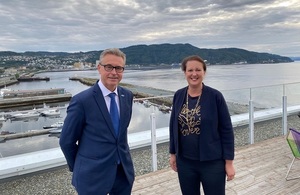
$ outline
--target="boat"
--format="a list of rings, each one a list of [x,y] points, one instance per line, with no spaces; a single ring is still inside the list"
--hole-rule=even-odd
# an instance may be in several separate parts
[[[59,116],[60,114],[60,110],[58,109],[50,109],[42,111],[41,112],[41,116],[46,116],[44,117],[51,116]]]
[[[148,100],[144,100],[143,103],[146,108],[148,108],[152,105],[150,101]]]
[[[39,117],[40,115],[40,113],[36,111],[31,111],[27,112],[22,112],[11,115],[11,119],[23,119],[32,118]]]
[[[53,129],[49,130],[49,133],[52,134],[60,134],[62,130],[62,128],[58,128],[60,129]]]
[[[3,94],[11,91],[13,90],[9,88],[6,88],[6,85],[5,87],[1,89],[0,93],[0,97],[3,97],[5,95]]]
[[[6,121],[6,118],[2,115],[0,118],[0,122],[2,122]]]
[[[6,138],[5,137],[0,137],[0,143],[6,142],[5,141]]]
[[[43,129],[57,128],[62,128],[64,123],[65,122],[59,121],[49,126],[44,126]]]
[[[171,110],[171,108],[163,104],[159,106],[159,110],[164,113],[169,113]]]
[[[2,131],[1,130],[0,135],[4,135],[15,134],[15,132],[6,131]]]
[[[181,68],[181,63],[172,63],[171,66],[172,69],[177,68]]]

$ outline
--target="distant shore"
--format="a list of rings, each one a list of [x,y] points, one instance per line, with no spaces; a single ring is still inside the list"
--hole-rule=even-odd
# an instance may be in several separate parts
[[[126,88],[132,92],[136,98],[149,98],[149,102],[150,101],[157,104],[163,104],[167,106],[172,106],[172,100],[174,93],[173,91],[159,89],[148,87],[123,83],[121,81],[120,85]],[[237,114],[246,113],[249,111],[249,107],[246,105],[239,104],[232,102],[227,102],[227,104],[229,111],[231,115]],[[91,86],[98,80],[93,78],[79,77],[71,77],[70,80],[75,80],[80,82],[86,85]]]

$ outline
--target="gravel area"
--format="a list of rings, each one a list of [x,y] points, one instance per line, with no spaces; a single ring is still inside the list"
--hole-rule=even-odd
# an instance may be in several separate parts
[[[66,167],[61,167],[59,168],[53,169],[46,171],[30,174],[16,178],[12,178],[3,180],[0,180],[0,195],[36,195],[55,194],[60,195],[77,194],[71,184],[71,174]],[[280,118],[262,122],[256,123],[254,129],[255,127],[254,137],[255,135],[255,142],[257,142],[278,136],[282,136],[282,120]],[[148,173],[152,171],[151,160],[151,151],[149,147],[131,151],[136,173],[136,176]],[[249,133],[248,126],[235,127],[235,140],[236,148],[249,144]],[[168,161],[169,157],[168,148],[168,144],[159,144],[157,150],[158,170],[169,167]],[[293,127],[300,130],[300,118],[296,115],[288,116],[288,128]]]

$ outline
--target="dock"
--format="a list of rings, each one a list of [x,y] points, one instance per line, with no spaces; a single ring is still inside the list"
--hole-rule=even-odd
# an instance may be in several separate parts
[[[17,79],[19,82],[23,82],[38,81],[50,81],[50,78],[48,77],[29,77],[25,76],[27,77],[20,77]]]
[[[5,140],[16,139],[20,138],[29,137],[45,134],[48,134],[50,130],[52,130],[55,128],[50,128],[48,129],[39,130],[35,130],[19,133],[9,133],[5,135],[0,135],[0,139]]]
[[[38,105],[36,104],[51,103],[68,101],[72,98],[72,94],[70,93],[65,93],[63,94],[48,95],[38,96],[27,97],[11,98],[5,99],[1,98],[0,101],[0,109],[7,108],[17,107],[21,106]]]

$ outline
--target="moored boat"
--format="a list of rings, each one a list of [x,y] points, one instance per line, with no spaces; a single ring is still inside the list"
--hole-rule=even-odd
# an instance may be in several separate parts
[[[22,112],[11,115],[11,119],[19,119],[30,118],[39,117],[40,115],[40,113],[36,111],[31,111],[27,112]]]
[[[57,128],[62,128],[64,123],[65,122],[59,121],[49,126],[44,126],[43,129]]]
[[[0,137],[0,143],[5,142],[5,137]]]
[[[171,108],[163,104],[159,106],[159,110],[164,113],[169,113],[171,110]]]
[[[60,134],[62,130],[62,128],[58,129],[53,129],[49,130],[49,133],[52,134]]]
[[[7,131],[1,131],[0,135],[4,135],[15,134],[15,132]]]
[[[12,89],[8,88],[4,87],[6,88],[2,88],[0,92],[0,97],[3,97],[4,95],[4,93],[12,91],[10,90]]]
[[[2,115],[0,118],[0,122],[2,122],[6,121],[6,118]]]
[[[49,109],[47,110],[41,111],[41,115],[43,116],[47,116],[45,117],[50,116],[59,116],[60,114],[60,110],[58,109]]]

